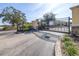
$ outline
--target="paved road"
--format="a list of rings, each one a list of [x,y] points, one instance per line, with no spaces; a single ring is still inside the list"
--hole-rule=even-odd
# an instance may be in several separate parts
[[[14,35],[14,31],[9,31],[11,32],[5,32],[8,34],[6,34],[0,35],[0,57],[1,55],[6,56],[50,56],[54,55],[54,48],[55,42],[58,38],[50,34],[42,32],[29,33],[15,34]],[[0,32],[0,34],[2,34],[2,32]]]

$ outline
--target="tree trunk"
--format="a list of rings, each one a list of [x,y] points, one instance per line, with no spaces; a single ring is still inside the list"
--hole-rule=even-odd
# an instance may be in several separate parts
[[[18,31],[18,23],[17,25],[17,33]]]

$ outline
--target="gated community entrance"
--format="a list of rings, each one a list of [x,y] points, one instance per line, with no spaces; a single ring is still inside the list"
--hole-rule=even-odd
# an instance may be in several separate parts
[[[45,21],[43,20],[40,22],[35,21],[35,23],[39,24],[38,25],[36,28],[36,29],[40,29],[38,28],[46,30],[48,27],[49,29],[48,30],[52,31],[61,32],[70,33],[74,35],[78,35],[79,37],[79,5],[77,6],[75,6],[70,8],[72,12],[72,18],[68,17],[63,18],[59,18],[54,21],[49,21],[49,26],[47,26],[45,25]],[[59,19],[61,20],[58,20]],[[41,25],[40,26],[40,24],[41,24]],[[33,24],[33,26],[34,26],[34,25]]]
[[[47,27],[46,22],[45,20],[39,21],[41,22],[35,21],[33,21],[32,24],[34,28],[40,30],[40,29],[43,30],[47,30],[59,32],[70,33],[71,31],[72,18],[68,17],[64,17],[66,18],[59,18],[54,21],[49,21],[49,25]]]

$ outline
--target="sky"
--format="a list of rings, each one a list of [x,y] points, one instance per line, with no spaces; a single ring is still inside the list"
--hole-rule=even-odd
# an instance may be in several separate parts
[[[26,18],[28,22],[30,22],[36,19],[42,18],[42,16],[46,13],[51,12],[55,14],[56,16],[54,17],[58,18],[71,17],[72,17],[72,13],[70,9],[70,8],[74,6],[79,5],[79,3],[50,3],[52,4],[43,3],[45,4],[41,3],[0,3],[0,12],[1,12],[3,8],[7,7],[12,6],[17,9],[21,11],[26,14]],[[0,25],[4,24],[2,23],[2,19],[0,19]]]

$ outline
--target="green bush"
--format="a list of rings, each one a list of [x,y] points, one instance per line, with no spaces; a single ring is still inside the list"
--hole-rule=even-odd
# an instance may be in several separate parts
[[[74,46],[73,42],[71,41],[68,41],[64,42],[65,49],[66,48],[69,46]]]
[[[64,37],[64,41],[63,39],[64,43],[66,41],[71,41],[71,38],[69,37]]]
[[[73,41],[72,41],[70,37],[66,36],[65,36],[63,41],[65,50],[65,53],[70,56],[73,56],[78,55],[78,50],[75,46]]]
[[[4,26],[3,29],[4,30],[9,30],[9,27],[8,26]]]
[[[66,50],[66,51],[69,56],[74,56],[78,54],[78,51],[76,47],[74,46],[68,46]]]
[[[12,30],[16,29],[16,26],[5,26],[4,25],[3,30]]]
[[[24,31],[28,31],[30,29],[28,27],[24,27]]]
[[[25,23],[23,26],[24,31],[28,31],[32,26],[32,24],[30,23]]]

